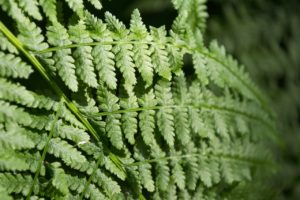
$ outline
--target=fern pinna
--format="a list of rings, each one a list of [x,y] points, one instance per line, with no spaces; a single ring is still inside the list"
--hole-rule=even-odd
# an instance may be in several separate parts
[[[173,0],[173,4],[178,13],[171,30],[167,31],[164,27],[145,27],[138,10],[133,11],[129,29],[108,11],[102,18],[94,14],[103,7],[98,0],[67,0],[63,1],[49,0],[0,0],[1,11],[0,34],[0,123],[0,187],[1,199],[259,199],[263,198],[263,183],[274,167],[270,148],[278,141],[273,121],[274,117],[268,106],[265,98],[251,81],[240,65],[215,42],[205,48],[202,36],[207,16],[204,0]]]

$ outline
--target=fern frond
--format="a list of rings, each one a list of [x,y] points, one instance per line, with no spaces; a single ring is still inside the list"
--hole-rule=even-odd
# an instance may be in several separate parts
[[[45,14],[49,19],[50,21],[55,23],[56,21],[57,23],[57,16],[56,5],[56,1],[54,0],[39,0],[39,3],[42,8],[42,9]]]
[[[173,167],[172,170],[172,177],[174,181],[174,182],[180,190],[183,190],[185,187],[185,175],[182,165],[181,167],[181,163],[177,161],[172,161],[175,162]]]
[[[247,97],[255,101],[256,101],[264,107],[266,101],[263,96],[258,90],[256,86],[250,80],[249,76],[244,71],[243,67],[239,67],[237,61],[234,60],[231,56],[227,56],[225,50],[225,48],[221,46],[222,47],[218,46],[217,41],[213,41],[210,46],[210,50],[212,53],[212,58],[215,60],[212,62],[218,61],[218,63],[223,65],[225,67],[218,74],[220,75],[222,79],[218,79],[224,81],[229,84],[233,87],[235,88],[241,93]],[[228,79],[228,78],[229,77],[224,75],[228,72],[232,74],[232,78]],[[209,68],[212,69],[212,67]]]
[[[92,52],[93,60],[96,69],[98,73],[98,79],[103,82],[111,89],[116,89],[117,85],[117,82],[115,68],[115,56],[113,52],[112,54],[112,45],[106,44],[108,45],[97,45],[93,48]],[[108,43],[112,42],[111,34],[109,30],[107,30],[107,26],[101,21],[93,16],[88,16],[87,21],[87,27],[90,32],[92,38],[99,42]]]
[[[29,166],[27,162],[26,161],[26,157],[24,154],[15,152],[15,151],[10,150],[6,149],[2,149],[0,155],[0,170],[3,171],[24,171],[29,169]]]
[[[79,16],[83,14],[82,11],[84,7],[83,2],[83,0],[66,0],[66,1],[71,9],[77,14],[79,15]]]
[[[174,183],[170,183],[168,187],[167,191],[163,192],[161,196],[163,198],[161,199],[166,199],[171,200],[173,198],[177,198],[175,199],[179,198],[177,196],[176,184],[175,186]]]
[[[229,133],[228,133],[229,131],[227,125],[228,124],[226,120],[226,115],[223,114],[223,116],[221,113],[215,112],[214,115],[215,125],[217,133],[220,134],[221,137],[227,139],[229,138]]]
[[[140,175],[138,179],[139,179],[140,183],[146,190],[150,192],[154,192],[155,188],[155,186],[152,174],[152,168],[151,164],[147,163],[145,163],[145,164],[137,166],[137,170],[139,174]],[[141,162],[143,162],[145,159],[144,154],[146,154],[142,152],[143,150],[136,148],[135,151],[134,157]]]
[[[139,125],[141,132],[142,137],[146,145],[147,143],[150,147],[155,140],[154,137],[155,121],[154,117],[155,115],[155,111],[150,109],[149,110],[145,110],[139,113]],[[157,103],[154,94],[152,90],[150,92],[146,94],[141,98],[139,100],[139,104],[143,107],[151,107],[149,108],[156,106]]]
[[[89,167],[87,166],[86,165],[86,158],[77,150],[72,146],[65,141],[58,138],[55,138],[50,140],[48,152],[59,158],[61,158],[65,164],[75,169],[84,170],[84,171]]]
[[[170,177],[170,170],[167,161],[158,161],[155,167],[156,175],[156,188],[157,188],[162,191],[167,191],[169,185]]]
[[[78,83],[77,79],[75,75],[75,62],[73,58],[71,56],[71,50],[69,49],[58,50],[54,55],[53,58],[55,62],[58,73],[62,79],[65,83],[71,90],[76,92],[78,89]],[[68,45],[72,43],[69,39],[69,36],[66,29],[60,24],[56,22],[54,26],[49,27],[47,33],[48,41],[51,45],[58,46]]]
[[[89,135],[83,130],[75,127],[71,126],[64,125],[62,121],[60,119],[56,124],[56,130],[54,136],[60,136],[61,138],[65,138],[76,143],[77,144],[88,142],[90,139]]]
[[[11,148],[12,149],[16,150],[23,149],[29,149],[34,147],[34,143],[31,139],[31,138],[27,136],[27,134],[26,130],[20,127],[19,127],[15,124],[9,123],[11,124],[6,124],[6,132],[5,130],[1,130],[0,137],[0,147],[2,150]]]
[[[2,188],[5,188],[8,193],[22,193],[23,195],[27,195],[28,191],[29,193],[30,186],[33,180],[31,176],[30,175],[26,175],[7,173],[1,173],[0,176],[0,184]],[[37,184],[34,189],[34,193],[38,193],[39,189],[39,185]]]
[[[98,85],[95,72],[94,71],[94,66],[93,64],[91,52],[92,52],[92,48],[88,46],[84,46],[82,47],[78,47],[73,53],[73,55],[75,59],[76,72],[77,74],[83,82],[87,84],[88,86],[96,88]],[[85,25],[84,24],[80,22],[79,24],[70,27],[69,32],[70,36],[70,40],[76,43],[87,43],[92,41],[88,33],[85,29]]]
[[[186,183],[188,189],[193,191],[196,189],[198,180],[199,178],[199,165],[197,157],[188,157],[185,161],[184,165],[185,165]],[[189,145],[189,149],[188,147],[187,152],[189,154],[192,154],[196,152],[194,145]]]
[[[24,87],[19,85],[20,84],[14,84],[11,82],[5,79],[0,78],[0,99],[8,101],[10,101],[18,103],[22,105],[28,105],[32,104],[34,100],[34,96]]]
[[[190,133],[189,125],[188,120],[189,122],[188,108],[183,106],[188,105],[188,101],[190,97],[188,95],[188,90],[184,76],[181,73],[181,75],[175,78],[175,83],[173,87],[174,89],[174,98],[175,104],[179,106],[175,108],[174,109],[174,120],[176,136],[178,140],[183,146],[188,144],[189,140],[190,142],[190,138],[189,131]],[[197,122],[194,123],[198,124],[199,122],[198,118],[197,118]]]
[[[105,15],[107,24],[108,22],[108,27],[111,31],[115,33],[115,37],[117,37],[120,44],[121,43],[125,43],[121,45],[115,45],[112,50],[115,55],[116,59],[116,65],[123,75],[125,81],[124,85],[127,90],[130,90],[130,87],[136,84],[135,70],[135,66],[133,62],[133,54],[132,49],[133,47],[131,43],[126,44],[129,38],[128,37],[129,32],[126,28],[125,25],[115,18],[114,16],[107,12]]]
[[[135,139],[134,137],[138,130],[137,127],[137,118],[136,120],[138,113],[136,112],[128,112],[123,114],[121,119],[122,121],[122,127],[124,134],[126,138],[130,144],[134,144],[135,143]],[[121,99],[120,104],[121,108],[124,109],[128,109],[137,108],[138,106],[137,99],[135,96],[131,96],[125,99]]]
[[[178,199],[181,200],[187,199],[191,199],[191,196],[187,190],[180,190],[179,192]]]
[[[218,161],[217,163],[215,160],[206,158],[200,158],[199,161],[199,176],[204,185],[208,187],[212,187],[212,186],[220,181],[220,177]]]
[[[81,194],[83,191],[85,183],[86,185],[86,180],[82,178],[77,177],[75,176],[67,175],[67,180],[70,190],[75,191],[79,194]],[[92,199],[96,199],[96,197],[98,197],[102,199],[105,199],[105,196],[100,192],[98,188],[94,187],[96,186],[92,184],[90,184],[86,192],[85,191],[85,196],[86,198],[90,197]]]
[[[101,4],[100,0],[88,0],[96,9],[100,10],[102,8],[102,4]]]
[[[2,51],[6,51],[6,49],[9,53],[18,54],[18,52],[16,48],[12,45],[2,33],[1,31],[0,33],[0,48]]]
[[[104,162],[103,160],[106,169],[117,176],[119,179],[124,180],[126,179],[126,173],[112,162],[112,160],[108,157],[106,158],[105,158]]]
[[[172,0],[173,3],[175,7],[179,12],[179,16],[177,16],[183,19],[181,19],[185,24],[181,24],[181,26],[188,26],[186,27],[195,31],[199,28],[203,32],[206,26],[206,20],[208,16],[207,12],[206,11],[206,0],[193,0],[189,1],[179,0]]]
[[[154,182],[152,176],[151,169],[151,165],[149,164],[144,164],[146,165],[142,165],[138,166],[138,170],[140,174],[141,184],[143,184],[143,186],[148,190],[146,191],[153,192],[155,188],[154,187]]]
[[[120,120],[121,116],[120,114],[114,114],[112,115],[108,115],[106,118],[106,125],[105,129],[109,138],[114,146],[120,150],[123,146],[123,141],[122,137],[121,124]],[[98,97],[100,105],[100,109],[106,112],[112,112],[120,109],[120,107],[118,103],[119,99],[114,95],[103,87],[98,88]]]
[[[216,194],[225,190],[229,193],[236,185],[249,184],[255,179],[255,174],[259,172],[272,161],[265,143],[270,143],[269,138],[275,138],[273,119],[262,95],[243,70],[231,57],[226,54],[224,49],[213,43],[210,48],[206,48],[202,35],[206,18],[204,0],[172,0],[179,15],[171,29],[148,27],[143,23],[139,11],[135,10],[131,17],[129,29],[112,14],[106,12],[103,18],[98,18],[91,13],[102,6],[99,0],[30,1],[26,0],[0,0],[1,8],[14,23],[8,26],[16,32],[12,32],[0,21],[0,50],[0,149],[0,195],[4,197],[35,199],[188,199],[218,199]],[[71,16],[63,20],[62,16]],[[32,66],[36,72],[32,74]]]
[[[3,122],[12,121],[17,123],[20,124],[29,126],[31,124],[32,120],[29,114],[23,111],[23,109],[13,105],[11,105],[8,103],[0,100],[0,121]]]
[[[5,200],[13,200],[13,199],[5,189],[4,187],[0,186],[0,192],[2,196],[2,199]]]
[[[180,76],[181,72],[181,68],[182,69],[184,64],[183,59],[185,52],[186,51],[179,48],[178,48],[181,44],[182,46],[182,40],[177,37],[173,32],[172,39],[172,43],[173,41],[174,45],[168,45],[167,48],[169,60],[170,65],[172,72],[174,72],[175,75]],[[172,35],[172,32],[171,33]]]
[[[134,54],[133,57],[134,60],[138,70],[140,72],[143,79],[146,83],[146,86],[150,86],[152,84],[153,78],[153,67],[151,57],[151,51],[146,43],[151,41],[151,39],[150,35],[149,35],[146,27],[143,23],[138,10],[134,10],[132,14],[130,25],[130,29],[132,34],[134,38],[138,39],[139,41],[138,43],[134,44],[133,49]],[[145,41],[145,44],[142,42]]]
[[[121,192],[121,188],[120,188],[119,184],[110,177],[109,177],[105,174],[99,170],[97,170],[95,178],[94,177],[93,182],[97,183],[98,186],[102,187],[104,191],[107,195],[108,197],[112,197],[112,196]]]
[[[38,4],[37,0],[18,0],[19,6],[29,15],[38,20],[41,20],[42,18],[42,17],[39,11]]]
[[[195,70],[197,77],[204,86],[208,85],[209,83],[209,78],[208,74],[209,74],[207,67],[207,62],[204,56],[200,54],[193,54],[193,62]]]
[[[30,50],[38,51],[43,49],[48,48],[49,45],[43,40],[45,39],[42,33],[42,31],[35,23],[30,21],[28,18],[24,17],[21,22],[22,23],[18,23],[18,28],[20,32],[20,33],[18,36],[18,38],[22,43],[27,44],[27,48],[32,49]]]
[[[25,18],[25,17],[22,11],[19,7],[17,3],[13,0],[1,0],[0,5],[3,10],[14,19],[20,22],[21,20]]]
[[[51,181],[52,185],[60,192],[64,195],[67,195],[69,193],[68,186],[68,178],[63,169],[58,166],[61,164],[57,163],[52,163],[52,166],[55,166],[52,169],[53,173],[53,177]]]
[[[33,72],[32,68],[21,60],[20,58],[16,57],[12,54],[5,54],[1,52],[0,53],[0,57],[1,61],[0,66],[0,75],[3,77],[22,78],[28,78],[31,73]]]
[[[153,63],[154,69],[159,75],[168,80],[172,80],[170,79],[172,78],[170,65],[168,55],[165,44],[167,42],[166,31],[164,27],[158,28],[151,27],[150,31],[154,42],[151,46],[151,50],[152,54],[151,55]]]
[[[163,132],[162,136],[170,147],[174,145],[174,135],[175,137],[173,110],[172,108],[164,107],[157,112],[158,123],[157,124],[159,129],[162,134]],[[173,105],[172,93],[171,92],[170,83],[164,80],[161,80],[156,86],[156,96],[158,104],[159,105],[165,106],[169,106]]]

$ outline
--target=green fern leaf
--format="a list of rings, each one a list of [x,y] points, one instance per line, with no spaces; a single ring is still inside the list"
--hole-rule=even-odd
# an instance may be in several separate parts
[[[34,96],[29,91],[25,89],[26,88],[17,84],[13,84],[13,83],[4,79],[0,78],[0,99],[5,100],[13,101],[20,104],[24,105],[28,105],[32,104],[34,100]]]
[[[19,6],[29,15],[38,20],[41,20],[42,18],[42,17],[39,11],[38,4],[37,0],[25,0],[19,1],[21,0],[17,1],[19,2]]]
[[[48,151],[56,157],[61,158],[65,164],[70,166],[71,167],[76,169],[80,169],[85,163],[86,162],[86,158],[77,150],[72,146],[65,141],[58,138],[53,138],[55,139],[51,139],[50,142]]]
[[[198,158],[192,156],[187,158],[186,159],[184,164],[185,166],[186,181],[186,185],[188,189],[193,191],[196,189],[198,180],[199,178],[199,168]],[[196,149],[192,143],[187,149],[188,154],[193,154],[197,153]]]
[[[162,136],[170,147],[174,145],[174,135],[175,137],[174,128],[174,124],[173,109],[169,107],[167,107],[173,105],[172,92],[171,94],[170,84],[169,82],[162,80],[156,86],[156,97],[159,105],[164,106],[157,112],[158,124],[157,123],[159,129],[162,134],[163,132]]]
[[[30,175],[26,175],[7,173],[1,173],[0,176],[0,185],[3,189],[4,187],[8,193],[21,193],[25,195],[29,192],[30,186],[33,180],[31,176]],[[36,185],[34,189],[35,193],[37,193],[39,189],[39,185]]]
[[[69,49],[63,49],[58,51],[54,54],[53,58],[55,62],[58,73],[62,79],[66,84],[72,91],[77,91],[78,89],[78,84],[77,79],[75,75],[75,62],[73,58],[71,56],[71,50]],[[69,41],[69,36],[66,29],[61,25],[57,23],[55,25],[48,28],[47,37],[48,37],[48,41],[51,45],[60,46],[72,44],[71,43],[70,39]]]
[[[209,79],[207,75],[208,73],[207,64],[205,58],[200,54],[194,54],[193,57],[193,61],[195,69],[195,74],[196,72],[197,77],[201,82],[204,86],[208,84],[209,83]]]
[[[179,189],[183,190],[185,187],[185,175],[182,167],[178,161],[173,168],[172,175],[172,179],[173,177],[174,181]]]
[[[141,134],[144,141],[147,145],[151,146],[154,141],[155,141],[154,137],[155,119],[154,120],[155,111],[150,109],[149,110],[145,110],[140,112],[139,117],[139,126],[141,130]],[[150,92],[146,94],[140,99],[139,98],[139,103],[142,107],[149,108],[156,106],[156,102],[154,94],[152,90]]]
[[[82,11],[84,7],[83,2],[83,0],[66,0],[66,1],[71,9],[77,13],[78,14],[82,12],[80,11]]]
[[[98,75],[99,82],[101,81],[105,83],[110,89],[116,89],[117,85],[117,82],[115,68],[115,56],[112,52],[112,45],[107,44],[109,45],[97,45],[93,48],[92,53],[93,59]],[[111,34],[104,23],[98,19],[93,16],[88,16],[87,21],[87,27],[90,32],[92,38],[99,42],[108,43],[112,42]]]
[[[104,191],[107,195],[107,196],[112,197],[112,196],[121,192],[121,189],[117,182],[113,180],[109,177],[107,176],[99,170],[97,170],[94,182],[95,182],[100,186],[102,187]]]
[[[111,14],[107,12],[105,15],[107,24],[108,22],[108,28],[113,32],[115,32],[115,35],[118,39],[120,43],[124,43],[125,44],[114,46],[112,50],[115,55],[116,59],[116,64],[117,68],[121,71],[125,80],[125,88],[129,91],[131,86],[136,84],[135,70],[135,66],[132,59],[133,55],[132,48],[133,48],[132,44],[128,43],[125,42],[127,42],[129,38],[128,37],[129,32],[126,28],[124,24],[123,24],[112,15]]]
[[[91,51],[92,53],[92,48],[88,46],[84,46],[82,47],[78,47],[73,53],[73,55],[75,59],[76,72],[80,79],[89,86],[94,87],[96,88],[98,85],[95,72],[94,71],[94,67],[93,65]],[[70,27],[69,32],[70,36],[70,40],[77,43],[87,43],[92,41],[88,34],[89,33],[85,30],[85,26],[83,23],[79,23],[78,25]]]
[[[52,181],[52,185],[59,191],[64,195],[67,195],[69,193],[68,186],[68,178],[66,174],[65,174],[63,169],[59,168],[59,167],[59,163],[52,163],[53,169],[53,173],[54,173]],[[57,165],[58,165],[58,166],[54,166]]]
[[[33,72],[32,68],[21,60],[20,58],[16,57],[12,54],[5,54],[1,52],[0,53],[1,62],[0,65],[0,75],[5,77],[20,78],[28,78],[31,73]]]
[[[65,138],[70,140],[71,141],[75,142],[77,144],[88,142],[90,139],[89,135],[83,130],[81,129],[76,128],[71,126],[63,125],[63,122],[59,120],[56,124],[56,126],[57,130],[55,131],[54,136],[60,136],[61,138]]]
[[[100,0],[88,0],[96,9],[100,10],[102,7]]]
[[[31,138],[27,136],[27,134],[26,130],[16,125],[11,123],[6,125],[6,132],[5,130],[1,130],[0,139],[0,147],[1,149],[5,149],[10,148],[15,150],[24,149],[29,149],[34,147],[34,143],[31,139]]]
[[[168,162],[164,161],[158,161],[156,165],[156,187],[160,189],[159,190],[163,191],[167,191],[169,185],[170,177],[170,170],[168,164]]]
[[[158,28],[151,27],[151,34],[155,43],[156,44],[151,45],[151,50],[152,54],[151,55],[154,67],[154,69],[159,75],[168,80],[171,80],[172,77],[171,72],[169,61],[168,54],[164,45],[167,41],[166,35],[166,31],[164,27]]]
[[[36,24],[32,22],[27,18],[24,17],[22,20],[22,23],[19,23],[18,26],[20,33],[18,36],[18,38],[22,43],[27,44],[27,48],[31,49],[36,51],[46,49],[44,48],[48,48],[49,45],[48,44],[44,42],[44,37],[41,30]]]
[[[42,8],[42,9],[47,17],[48,17],[50,21],[55,22],[57,22],[57,16],[56,5],[56,1],[54,0],[39,0],[39,3]]]
[[[14,152],[15,151],[4,149],[6,150],[1,150],[0,159],[0,170],[3,171],[24,171],[29,169],[29,166],[27,162],[26,163],[25,155],[20,153]]]
[[[2,51],[6,51],[6,50],[10,53],[18,54],[18,52],[16,48],[12,45],[2,33],[0,33],[0,48]]]
[[[5,189],[4,187],[0,186],[0,192],[2,196],[1,198],[4,200],[13,200],[13,199],[8,193]]]
[[[221,136],[222,137],[226,139],[230,138],[229,137],[228,129],[226,120],[226,116],[216,112],[215,114],[214,112],[214,117],[216,125],[217,126],[215,126],[217,130],[216,130]]]
[[[153,67],[151,59],[151,50],[150,50],[148,45],[146,44],[145,43],[150,42],[151,39],[147,31],[146,27],[142,22],[139,11],[135,10],[132,15],[130,25],[130,29],[133,35],[133,37],[138,39],[140,41],[135,44],[134,43],[133,50],[134,54],[133,57],[138,70],[140,72],[143,79],[146,83],[147,87],[151,85],[153,80]],[[144,44],[143,41],[145,41],[145,42]]]
[[[120,114],[111,114],[106,117],[106,125],[105,129],[109,138],[114,146],[120,150],[123,146],[123,142],[122,137],[121,124],[120,120],[121,116]],[[99,91],[98,98],[100,103],[100,109],[106,112],[111,112],[116,111],[120,109],[120,107],[118,104],[119,99],[110,92],[105,89],[104,87],[100,88],[99,87],[98,93]]]
[[[141,178],[141,182],[144,186],[149,192],[153,192],[155,188],[154,187],[154,183],[151,172],[151,165],[149,164],[144,164],[146,165],[142,165],[138,166],[138,169],[141,176],[142,174]]]
[[[137,132],[137,112],[128,112],[123,114],[121,119],[122,121],[122,127],[124,134],[126,138],[130,144],[134,144],[135,143],[135,139],[134,137]],[[133,96],[128,97],[130,98],[123,99],[120,101],[120,105],[122,109],[133,109],[138,107],[137,98]]]
[[[188,119],[189,121],[188,108],[184,106],[186,106],[190,97],[187,95],[188,91],[184,77],[183,78],[183,75],[176,77],[174,86],[174,98],[175,104],[179,106],[175,108],[174,109],[174,120],[176,136],[178,140],[183,146],[187,145],[190,140],[190,137],[189,132],[190,132]],[[199,122],[199,118],[197,118],[197,122],[194,123],[198,124]]]
[[[75,176],[67,175],[66,177],[68,185],[70,190],[75,191],[79,194],[83,192],[84,188],[85,183],[86,185],[86,180]],[[106,198],[99,190],[94,184],[90,184],[88,187],[86,192],[85,195],[86,198],[97,199],[97,198],[106,199]]]
[[[0,101],[0,122],[13,121],[20,124],[29,126],[30,125],[32,121],[30,116],[28,113],[24,112],[22,108],[19,108],[6,102],[2,101]]]

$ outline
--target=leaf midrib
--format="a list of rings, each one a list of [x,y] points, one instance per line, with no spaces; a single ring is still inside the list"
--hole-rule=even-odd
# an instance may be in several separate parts
[[[211,53],[206,52],[208,51],[207,50],[199,48],[200,47],[194,48],[187,46],[189,45],[183,44],[179,45],[177,44],[169,43],[166,45],[170,45],[176,48],[184,48],[189,51],[193,52],[197,52],[211,59],[220,64],[234,76],[243,85],[255,96],[260,103],[264,110],[268,112],[270,116],[273,116],[271,109],[268,107],[264,96],[263,96],[252,87],[246,82],[237,74],[225,63],[221,60],[217,58],[218,57]],[[32,52],[35,54],[42,54],[60,50],[64,49],[75,48],[83,46],[89,46],[106,45],[127,44],[139,44],[154,45],[158,45],[154,42],[152,42],[146,41],[148,42],[137,41],[129,40],[131,41],[121,42],[114,41],[106,42],[100,42],[80,43],[74,44],[61,46],[57,47],[52,47],[39,51]]]

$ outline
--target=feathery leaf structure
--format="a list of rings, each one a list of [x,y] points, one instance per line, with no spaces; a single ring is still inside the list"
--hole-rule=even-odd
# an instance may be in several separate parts
[[[182,1],[173,1],[181,17],[175,21],[174,29],[168,32],[164,27],[148,29],[143,23],[138,10],[133,11],[129,29],[110,13],[106,12],[104,21],[94,16],[84,7],[85,3],[81,0],[67,0],[62,2],[70,7],[74,15],[70,24],[65,25],[57,15],[57,7],[61,2],[40,0],[31,2],[20,0],[23,4],[18,4],[13,0],[0,0],[0,6],[17,25],[18,38],[0,22],[1,43],[0,96],[0,194],[8,198],[23,198],[92,199],[185,199],[216,196],[225,197],[236,184],[251,184],[255,173],[272,166],[272,158],[268,149],[263,148],[270,137],[276,138],[272,117],[268,111],[263,97],[244,72],[231,57],[227,57],[223,49],[214,44],[209,49],[204,46],[201,37],[206,16],[203,1],[196,0]],[[185,54],[191,55],[196,75],[185,75],[183,58]],[[49,83],[51,91],[45,91],[43,86],[29,84],[37,76],[41,76]],[[90,4],[101,10],[100,1],[90,0]],[[37,20],[45,21],[45,27],[39,27],[35,24]],[[201,19],[199,24],[195,24],[197,19]]]

